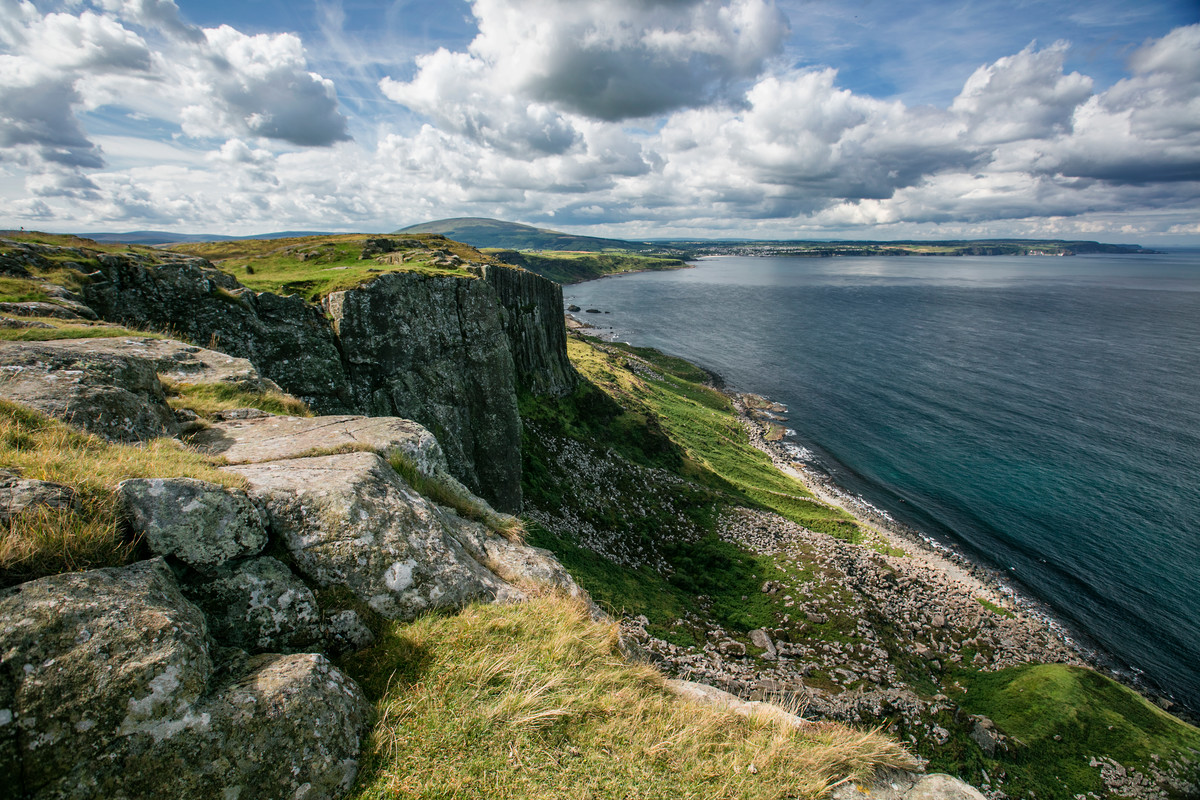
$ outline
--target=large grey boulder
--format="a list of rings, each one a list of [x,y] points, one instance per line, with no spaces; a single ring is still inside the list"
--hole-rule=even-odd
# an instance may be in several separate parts
[[[113,441],[136,442],[162,436],[174,436],[180,429],[167,402],[152,362],[124,351],[128,340],[88,339],[56,342],[0,342],[0,397],[23,404]]]
[[[210,631],[216,640],[223,645],[241,648],[250,652],[295,652],[324,649],[324,633],[321,613],[312,591],[282,563],[275,558],[264,556],[221,567],[213,579],[184,585],[184,593],[205,612]]]
[[[832,800],[986,800],[983,794],[962,780],[949,775],[938,773],[924,775],[917,773],[892,770],[881,770],[869,782],[862,784],[844,783],[834,789],[831,795]]]
[[[0,595],[0,775],[5,776],[0,796],[35,798],[251,797],[260,798],[333,798],[346,791],[353,779],[368,707],[361,691],[320,654],[266,655],[239,662],[233,673],[219,679],[203,614],[182,596],[168,567],[158,559],[125,567],[53,576],[24,584]]]
[[[482,279],[390,272],[357,289],[333,293],[324,301],[345,357],[347,380],[357,409],[372,416],[392,415],[415,420],[434,433],[445,452],[452,473],[469,488],[502,511],[515,513],[521,509],[521,424],[517,409],[515,368],[501,316],[501,305],[494,289]]]
[[[258,553],[267,544],[267,536],[258,510],[244,491],[192,478],[127,479],[117,486],[126,517],[134,532],[143,535],[151,550],[158,555],[171,556],[198,570],[208,571],[230,560]]]
[[[474,600],[520,600],[524,595],[482,565],[454,535],[456,516],[450,516],[409,487],[383,458],[371,452],[352,453],[226,467],[249,480],[251,496],[267,511],[271,536],[289,549],[298,570],[321,586],[344,585],[379,613],[390,618],[409,619],[432,608],[456,608]]]

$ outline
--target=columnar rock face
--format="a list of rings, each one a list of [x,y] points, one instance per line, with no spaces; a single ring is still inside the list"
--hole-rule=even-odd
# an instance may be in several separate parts
[[[261,373],[319,410],[329,413],[347,410],[345,378],[341,366],[341,358],[326,320],[318,307],[297,296],[282,297],[269,293],[256,294],[200,258],[151,266],[145,265],[132,256],[101,255],[102,268],[83,289],[86,302],[101,318],[137,327],[144,326],[177,331],[184,338],[251,361]]]
[[[507,267],[488,266],[483,268],[483,277],[495,291],[501,304],[503,326],[508,337],[520,387],[536,394],[563,395],[570,393],[578,384],[579,376],[567,357],[565,327],[563,323],[563,302],[561,286],[534,273]]]
[[[167,564],[158,559],[121,568],[60,575],[25,583],[0,597],[0,712],[0,796],[44,800],[70,798],[215,797],[329,798],[341,795],[353,780],[369,705],[358,688],[319,654],[267,655],[221,662],[201,612],[183,597]]]
[[[325,302],[345,357],[347,381],[355,406],[365,414],[410,417],[431,430],[443,447],[453,475],[502,511],[519,511],[521,502],[520,422],[516,400],[515,370],[495,291],[484,281],[469,278],[439,277],[410,273],[384,274],[361,288],[331,294]]]

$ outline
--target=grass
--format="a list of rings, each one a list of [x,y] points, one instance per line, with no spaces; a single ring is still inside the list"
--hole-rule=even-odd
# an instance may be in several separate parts
[[[964,672],[958,680],[969,689],[958,701],[968,712],[988,715],[1010,739],[1011,749],[1007,754],[997,751],[998,758],[983,765],[993,773],[1002,768],[1010,778],[1005,790],[1011,795],[1036,794],[1037,798],[1071,798],[1090,791],[1104,796],[1099,770],[1089,766],[1092,756],[1105,756],[1149,775],[1148,766],[1187,756],[1193,763],[1192,781],[1200,779],[1200,770],[1195,766],[1200,753],[1200,730],[1169,715],[1139,695],[1091,669],[1057,664],[1018,666],[996,672]]]
[[[46,302],[49,298],[45,293],[40,282],[22,278],[0,276],[0,302]]]
[[[22,477],[63,484],[73,491],[77,502],[69,509],[32,508],[13,516],[7,526],[0,527],[0,587],[61,572],[129,563],[138,553],[137,543],[126,538],[119,526],[115,485],[126,478],[176,476],[197,478],[229,486],[244,486],[242,478],[217,469],[212,460],[187,450],[171,440],[161,439],[139,446],[110,443],[93,435],[79,432],[62,423],[11,402],[0,400],[0,467],[12,470]]]
[[[976,600],[981,606],[1000,616],[1008,618],[1015,618],[1015,614],[1011,610],[998,605],[982,597],[977,597]]]
[[[492,260],[472,248],[437,235],[389,235],[385,237],[408,246],[391,255],[410,258],[399,264],[359,258],[368,239],[383,238],[382,235],[347,234],[264,240],[241,240],[175,245],[172,249],[209,259],[251,289],[282,294],[299,294],[310,300],[318,300],[333,292],[352,288],[369,281],[385,272],[411,272],[462,277],[475,277],[460,265],[440,265],[434,262],[452,255],[463,261],[488,262]]]
[[[512,250],[488,249],[483,251],[506,263],[517,265],[557,282],[567,284],[589,280],[608,275],[651,270],[686,269],[687,263],[679,259],[639,255],[627,253],[595,253],[542,251],[534,252],[517,252]]]
[[[377,646],[342,662],[376,705],[378,720],[365,753],[353,800],[384,798],[746,798],[818,797],[834,782],[868,775],[879,765],[908,766],[912,760],[898,745],[881,735],[820,723],[798,730],[766,715],[749,718],[681,701],[666,692],[661,676],[652,668],[627,663],[617,652],[615,625],[591,621],[582,603],[557,597],[545,597],[521,605],[471,606],[456,616],[430,616],[409,624],[392,623]]]
[[[492,510],[483,501],[460,486],[456,486],[421,472],[414,461],[401,452],[395,451],[389,454],[389,462],[399,475],[416,491],[435,503],[453,509],[462,516],[482,524],[494,533],[514,542],[523,542],[526,534],[524,524],[519,518]]]
[[[165,334],[152,331],[142,331],[104,323],[92,323],[76,321],[65,322],[61,319],[47,318],[23,318],[45,323],[52,327],[10,328],[0,328],[0,341],[48,341],[95,338],[168,338]]]
[[[606,353],[593,343],[573,336],[568,342],[569,356],[579,372],[623,405],[643,406],[647,415],[657,420],[665,434],[692,462],[716,479],[715,485],[735,491],[750,504],[769,509],[805,527],[855,542],[863,541],[863,534],[848,512],[822,504],[801,483],[779,471],[767,455],[753,446],[728,397],[696,381],[696,367],[648,348],[633,349],[611,348]],[[624,352],[661,371],[659,377],[637,374],[627,368],[628,359]]]
[[[314,414],[304,402],[288,394],[272,390],[261,392],[249,391],[233,384],[223,383],[190,383],[176,382],[163,379],[162,383],[169,405],[174,409],[188,409],[203,418],[213,418],[217,412],[239,408],[255,408],[269,413],[310,418]]]

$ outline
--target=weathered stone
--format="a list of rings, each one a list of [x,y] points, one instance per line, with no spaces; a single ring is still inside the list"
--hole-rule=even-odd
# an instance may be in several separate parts
[[[357,409],[374,416],[392,415],[413,419],[428,428],[442,445],[452,473],[469,488],[503,511],[518,512],[521,504],[520,420],[517,409],[514,363],[501,320],[501,306],[492,287],[485,280],[390,272],[359,288],[331,294],[325,302],[345,357],[348,383]]]
[[[207,694],[215,673],[203,615],[181,595],[169,568],[159,559],[126,567],[60,575],[27,583],[3,594],[0,610],[0,718],[12,720],[0,728],[0,774],[15,781],[13,795],[42,800],[73,798],[191,797],[328,798],[339,796],[353,781],[368,706],[359,689],[320,655],[262,656],[246,661],[214,695]]]
[[[491,533],[481,524],[461,518],[453,510],[445,509],[442,516],[452,534],[473,557],[505,581],[520,586],[534,585],[555,587],[564,591],[572,597],[587,598],[586,594],[576,583],[564,567],[550,551],[509,540]]]
[[[331,416],[305,418],[262,414],[241,418],[227,418],[214,422],[189,441],[197,449],[223,457],[229,464],[245,464],[288,459],[341,448],[368,448],[386,456],[394,451],[406,455],[422,473],[432,477],[449,473],[446,459],[437,441],[429,431],[414,421],[393,417]]]
[[[370,646],[375,640],[375,636],[354,610],[343,610],[329,616],[325,623],[324,632],[328,649],[333,655],[356,651]]]
[[[0,397],[20,403],[114,441],[133,442],[177,434],[178,425],[167,403],[153,364],[125,351],[129,340],[87,339],[50,342],[0,342]]]
[[[143,535],[154,554],[174,557],[199,570],[209,570],[227,561],[256,553],[266,545],[267,537],[259,512],[244,491],[190,478],[127,479],[118,486],[124,509],[134,531]]]
[[[986,756],[993,757],[1002,737],[995,729],[994,723],[987,717],[980,716],[975,719],[975,724],[970,735]]]
[[[297,569],[322,586],[343,585],[386,617],[408,619],[431,608],[458,607],[472,600],[519,599],[523,595],[480,564],[454,535],[441,510],[411,489],[380,455],[358,451],[346,454],[226,467],[250,481],[250,494],[267,512],[272,535],[292,552]]]
[[[690,681],[672,679],[665,682],[667,688],[680,697],[699,704],[715,706],[745,717],[760,716],[778,720],[797,729],[809,726],[810,722],[774,704],[761,701],[746,701],[730,693],[706,684]]]
[[[775,658],[777,654],[776,646],[764,629],[755,629],[750,631],[748,635],[752,645],[765,651],[762,657],[770,659]]]
[[[220,569],[214,579],[184,585],[184,593],[205,612],[212,635],[222,645],[241,648],[251,652],[297,652],[322,649],[324,639],[320,609],[310,589],[281,562],[271,557],[260,557],[238,562]]]
[[[50,508],[70,508],[76,503],[77,497],[75,491],[69,487],[56,483],[30,479],[23,479],[10,470],[0,470],[0,522],[7,522],[14,516],[32,507],[42,506]]]
[[[836,787],[830,795],[833,800],[984,800],[984,796],[977,790],[959,779],[943,774],[924,775],[894,770],[882,770],[867,784],[844,783]]]
[[[29,302],[0,302],[0,313],[19,316],[45,317],[63,319],[80,319],[82,315],[72,308],[52,303],[36,301]]]
[[[828,620],[828,616],[818,612],[806,611],[805,615],[809,622],[816,624],[825,624]]]

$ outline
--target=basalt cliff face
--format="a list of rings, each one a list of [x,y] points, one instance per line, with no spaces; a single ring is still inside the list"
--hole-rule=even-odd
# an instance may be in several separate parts
[[[473,266],[477,278],[405,272],[384,274],[361,286],[329,295],[322,307],[298,297],[251,291],[201,258],[178,258],[154,265],[138,255],[104,255],[82,290],[83,300],[101,319],[133,326],[177,331],[182,337],[251,361],[264,376],[325,414],[350,413],[403,416],[429,427],[442,443],[452,475],[503,511],[517,512],[521,505],[520,421],[517,410],[517,393],[562,394],[572,391],[578,379],[566,356],[561,287],[534,274],[497,265]]]

